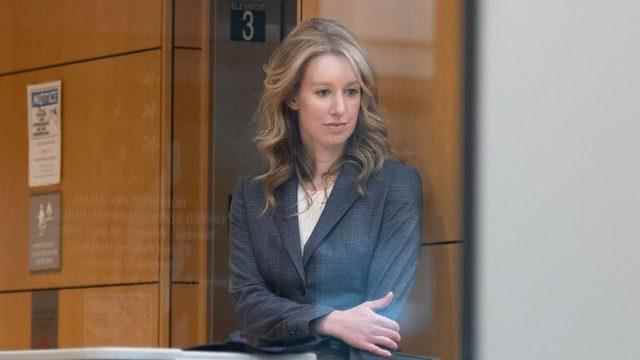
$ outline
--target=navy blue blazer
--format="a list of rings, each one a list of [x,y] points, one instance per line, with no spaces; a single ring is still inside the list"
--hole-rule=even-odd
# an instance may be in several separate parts
[[[386,160],[381,171],[369,178],[364,196],[359,195],[354,186],[357,170],[354,165],[346,163],[341,170],[322,214],[303,250],[301,252],[297,211],[298,178],[293,176],[276,190],[277,207],[262,214],[265,204],[264,188],[260,181],[245,179],[240,182],[233,197],[230,218],[231,250],[230,261],[231,279],[230,290],[240,328],[229,337],[234,341],[244,343],[260,350],[274,352],[307,350],[327,339],[312,332],[311,322],[328,314],[335,309],[344,310],[383,296],[391,290],[394,294],[393,304],[378,313],[393,319],[397,318],[414,283],[417,259],[421,238],[422,196],[420,175],[416,170],[395,160]],[[351,349],[352,358],[370,354]]]

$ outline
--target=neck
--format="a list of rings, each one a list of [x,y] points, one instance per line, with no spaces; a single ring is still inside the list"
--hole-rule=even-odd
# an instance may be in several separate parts
[[[324,184],[323,176],[328,172],[333,164],[342,156],[343,149],[342,147],[338,149],[323,149],[319,151],[313,151],[314,170],[313,181],[313,188],[320,189],[325,187],[329,184]]]

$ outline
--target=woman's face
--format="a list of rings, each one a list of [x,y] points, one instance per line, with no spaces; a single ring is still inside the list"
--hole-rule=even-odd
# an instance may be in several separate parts
[[[341,152],[346,142],[353,132],[357,121],[361,98],[361,90],[360,85],[349,61],[343,56],[331,54],[325,54],[312,59],[307,65],[298,93],[288,105],[293,109],[298,111],[299,119],[299,125],[302,141],[306,149],[316,155],[320,151]]]

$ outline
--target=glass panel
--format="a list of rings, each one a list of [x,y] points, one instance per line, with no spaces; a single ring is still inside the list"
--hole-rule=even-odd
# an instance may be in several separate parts
[[[398,158],[418,168],[422,176],[424,196],[424,240],[417,282],[400,322],[403,339],[401,351],[447,360],[460,358],[460,270],[462,249],[461,228],[461,142],[462,136],[460,123],[461,107],[461,92],[460,85],[462,70],[460,29],[462,22],[462,5],[460,1],[415,0],[397,1],[375,0],[355,0],[346,2],[338,0],[303,0],[302,18],[325,17],[337,19],[355,33],[368,52],[377,75],[381,103],[393,148]]]

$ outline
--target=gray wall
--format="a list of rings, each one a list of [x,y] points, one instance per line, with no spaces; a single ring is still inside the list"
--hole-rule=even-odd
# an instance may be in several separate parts
[[[640,3],[636,1],[550,0],[478,0],[480,27],[478,90],[477,217],[477,358],[485,360],[508,359],[640,359],[640,351],[640,110]]]

